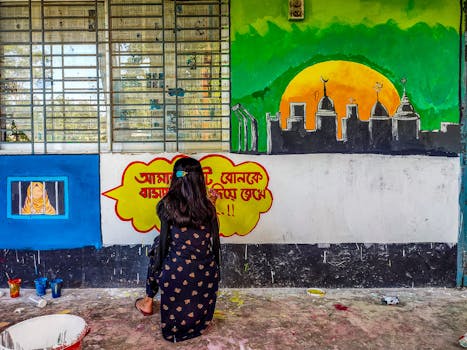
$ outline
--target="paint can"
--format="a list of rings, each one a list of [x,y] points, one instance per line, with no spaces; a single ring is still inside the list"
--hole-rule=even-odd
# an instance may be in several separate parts
[[[60,278],[55,278],[57,279],[53,279],[50,283],[50,285],[52,292],[52,296],[53,298],[57,298],[61,296],[61,291],[63,283],[63,280]]]
[[[0,350],[31,349],[77,350],[83,349],[83,338],[91,331],[83,318],[75,315],[63,314],[51,314],[53,315],[40,316],[23,321],[7,328],[0,335]]]
[[[39,277],[41,278],[37,278],[34,280],[36,291],[37,296],[42,296],[46,294],[47,283],[48,279],[45,277]]]
[[[29,295],[28,301],[32,303],[35,306],[40,308],[44,308],[47,304],[47,301],[43,298],[39,296],[31,295],[30,297]]]
[[[10,291],[10,297],[12,298],[16,298],[20,296],[20,289],[22,280],[20,278],[17,278],[13,279],[9,279],[8,282],[9,287]]]

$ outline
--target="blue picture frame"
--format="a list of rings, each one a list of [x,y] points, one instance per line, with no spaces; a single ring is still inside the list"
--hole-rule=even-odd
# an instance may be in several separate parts
[[[68,178],[63,176],[56,177],[7,177],[7,218],[16,219],[44,219],[48,220],[61,219],[68,219],[69,215],[69,205]],[[26,201],[32,209],[31,193],[29,189],[34,185],[42,191],[43,197],[36,200],[42,203],[42,212],[34,212],[34,210],[29,210],[25,213]],[[43,192],[42,188],[46,189]]]

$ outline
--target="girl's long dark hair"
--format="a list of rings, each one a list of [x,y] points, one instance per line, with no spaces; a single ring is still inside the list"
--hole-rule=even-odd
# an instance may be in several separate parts
[[[216,209],[207,196],[205,181],[201,165],[196,159],[185,157],[177,160],[174,165],[171,183],[167,195],[157,204],[157,213],[160,218],[169,221],[179,227],[198,227],[210,224],[216,217]],[[177,177],[177,173],[182,176]]]

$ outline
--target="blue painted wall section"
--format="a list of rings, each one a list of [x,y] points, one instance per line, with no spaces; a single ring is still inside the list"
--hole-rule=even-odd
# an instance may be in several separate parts
[[[0,249],[20,249],[43,250],[77,248],[89,246],[100,248],[102,244],[100,225],[100,212],[99,155],[30,155],[18,156],[0,156],[0,189],[3,199],[0,203]],[[11,188],[12,179],[16,181],[21,178],[42,181],[47,181],[51,179],[61,179],[66,185],[65,194],[67,206],[65,215],[59,215],[52,220],[47,219],[47,215],[30,215],[20,218],[14,215],[9,214],[8,206],[11,202],[11,198],[7,198]]]

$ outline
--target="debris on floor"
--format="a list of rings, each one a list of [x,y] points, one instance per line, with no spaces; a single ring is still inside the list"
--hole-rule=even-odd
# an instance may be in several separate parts
[[[307,290],[307,294],[311,296],[323,297],[325,295],[325,291],[321,289],[317,288],[310,288],[308,289]]]
[[[63,289],[61,297],[55,299],[46,294],[47,307],[39,308],[26,301],[36,290],[22,289],[19,298],[10,298],[9,293],[0,298],[0,312],[3,324],[10,326],[34,317],[55,314],[72,314],[83,318],[92,330],[83,340],[83,348],[87,350],[144,350],[163,349],[190,350],[194,349],[207,350],[263,350],[341,349],[352,350],[379,349],[391,350],[410,349],[429,349],[456,350],[464,346],[465,336],[459,340],[460,335],[466,333],[467,317],[467,290],[451,288],[349,289],[327,289],[323,297],[309,297],[306,288],[221,289],[219,293],[212,327],[205,335],[174,345],[164,340],[161,335],[159,313],[144,318],[133,306],[135,298],[144,294],[144,289]],[[380,300],[381,296],[396,296],[403,301],[395,307],[385,307]],[[346,307],[348,311],[336,311],[336,304]],[[18,308],[22,309],[22,313],[13,313]]]
[[[394,305],[399,304],[399,298],[396,296],[383,296],[381,299],[382,304],[390,305]]]
[[[346,306],[339,303],[335,303],[337,304],[334,304],[334,308],[337,310],[342,311],[347,311],[349,308]]]
[[[464,335],[459,338],[459,345],[460,345],[465,348],[467,348],[467,333],[464,334]]]

